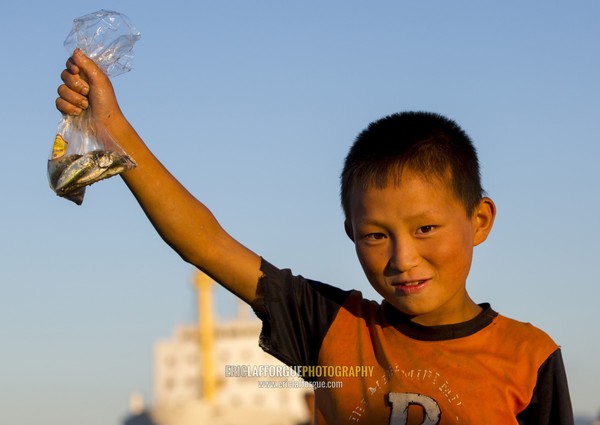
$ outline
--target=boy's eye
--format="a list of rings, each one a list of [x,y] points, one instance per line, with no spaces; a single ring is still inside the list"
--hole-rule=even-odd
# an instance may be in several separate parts
[[[371,233],[364,236],[368,239],[373,240],[380,240],[385,238],[385,235],[382,233]]]
[[[417,231],[418,234],[426,234],[434,230],[435,226],[433,225],[428,225],[420,227],[419,227]]]

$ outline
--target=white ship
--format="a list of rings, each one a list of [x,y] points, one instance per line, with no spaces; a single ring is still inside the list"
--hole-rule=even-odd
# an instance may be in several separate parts
[[[288,425],[309,424],[312,388],[280,362],[260,349],[257,345],[262,323],[257,319],[251,317],[249,307],[241,301],[237,318],[225,321],[215,321],[213,311],[212,289],[215,282],[199,272],[194,279],[198,297],[198,324],[177,326],[171,339],[157,342],[154,349],[154,403],[146,408],[140,395],[133,394],[130,403],[130,413],[123,425],[196,425],[201,424],[230,425]]]

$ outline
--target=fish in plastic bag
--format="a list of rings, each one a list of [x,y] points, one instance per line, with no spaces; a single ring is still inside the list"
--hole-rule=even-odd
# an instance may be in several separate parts
[[[48,178],[50,186],[55,193],[80,205],[83,201],[86,187],[94,183],[135,167],[135,163],[118,144],[111,139],[106,131],[96,128],[92,121],[88,110],[77,116],[63,116],[58,126],[57,132],[48,163]],[[130,71],[133,57],[133,45],[140,39],[140,34],[125,15],[110,10],[102,10],[74,19],[72,29],[63,44],[70,53],[78,47],[110,77]]]

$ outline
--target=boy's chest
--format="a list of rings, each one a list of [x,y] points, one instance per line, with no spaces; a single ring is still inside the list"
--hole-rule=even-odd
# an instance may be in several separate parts
[[[367,372],[356,376],[348,376],[342,373],[328,379],[340,388],[321,388],[316,391],[317,417],[322,417],[319,423],[386,424],[427,424],[516,423],[516,415],[528,405],[535,382],[535,373],[517,368],[518,361],[508,352],[504,353],[487,346],[485,341],[450,341],[428,342],[413,340],[389,329],[372,329],[350,326],[340,326],[334,323],[323,343],[319,359],[321,365],[348,366],[349,370],[354,366],[368,366]]]
[[[423,361],[412,364],[399,361],[386,368],[374,367],[372,376],[358,377],[336,377],[331,379],[339,388],[323,388],[316,391],[317,409],[326,417],[336,419],[325,423],[350,423],[403,425],[408,424],[427,424],[516,423],[516,414],[526,406],[525,397],[521,397],[512,389],[490,374],[487,378],[477,377],[468,371],[461,375],[461,368],[445,368]]]

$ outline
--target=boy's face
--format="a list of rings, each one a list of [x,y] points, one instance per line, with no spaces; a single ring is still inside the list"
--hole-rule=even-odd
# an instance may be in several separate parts
[[[466,290],[466,281],[470,268],[474,246],[484,241],[492,227],[495,211],[494,203],[489,198],[484,198],[471,217],[467,216],[464,205],[457,199],[447,182],[438,179],[426,180],[410,170],[405,168],[399,186],[392,182],[384,188],[355,189],[352,193],[350,207],[351,216],[346,224],[347,233],[354,242],[360,262],[371,284],[384,299],[402,312],[412,317],[412,321],[425,325],[437,325],[463,322],[474,317],[481,310],[469,297]]]

